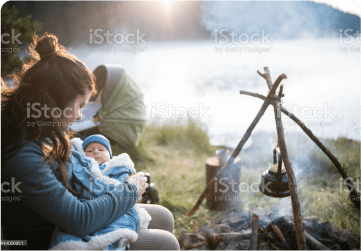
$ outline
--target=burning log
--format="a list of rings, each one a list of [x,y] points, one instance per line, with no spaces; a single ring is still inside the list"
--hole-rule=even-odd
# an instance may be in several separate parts
[[[253,250],[258,250],[258,233],[259,221],[259,217],[255,214],[253,214],[252,217],[252,231],[251,244],[250,249]]]

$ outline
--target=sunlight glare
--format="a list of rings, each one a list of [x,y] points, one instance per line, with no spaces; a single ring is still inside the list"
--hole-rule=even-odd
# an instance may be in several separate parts
[[[162,0],[163,3],[166,8],[170,8],[171,0]]]

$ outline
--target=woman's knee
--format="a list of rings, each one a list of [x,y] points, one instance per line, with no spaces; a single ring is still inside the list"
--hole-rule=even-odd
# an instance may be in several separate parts
[[[174,235],[167,231],[158,229],[143,229],[139,231],[138,232],[138,238],[136,242],[130,244],[130,249],[133,250],[180,250],[180,247],[178,241]]]
[[[160,205],[148,204],[139,204],[139,206],[144,208],[150,215],[152,219],[149,224],[149,229],[160,229],[165,230],[172,233],[174,228],[174,218],[172,213],[165,207]]]

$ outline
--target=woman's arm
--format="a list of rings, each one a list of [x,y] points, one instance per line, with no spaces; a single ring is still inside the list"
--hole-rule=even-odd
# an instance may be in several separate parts
[[[71,234],[79,236],[84,236],[102,228],[113,222],[134,206],[139,197],[137,189],[133,183],[125,181],[123,184],[99,197],[82,203],[80,200],[67,190],[61,195],[64,190],[64,186],[58,180],[52,172],[48,164],[40,159],[42,156],[42,152],[39,146],[32,142],[20,150],[16,155],[2,163],[7,176],[15,179],[15,183],[20,183],[17,187],[22,192],[25,203],[42,216],[63,230]],[[71,169],[68,173],[70,182],[72,179]]]

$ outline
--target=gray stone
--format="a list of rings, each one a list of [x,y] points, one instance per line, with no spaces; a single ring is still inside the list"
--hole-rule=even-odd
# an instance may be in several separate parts
[[[328,222],[324,222],[317,225],[317,229],[316,230],[312,235],[316,240],[320,241],[320,239],[328,239],[333,242],[336,243],[338,242],[338,238],[337,233],[338,235],[338,230],[332,223]]]
[[[219,243],[218,244],[216,250],[224,250],[226,246],[226,245],[223,241]]]
[[[304,224],[305,230],[309,232],[312,235],[313,232],[316,231],[317,231],[317,226],[319,223],[319,218],[312,216],[310,217],[305,217],[304,220]]]

